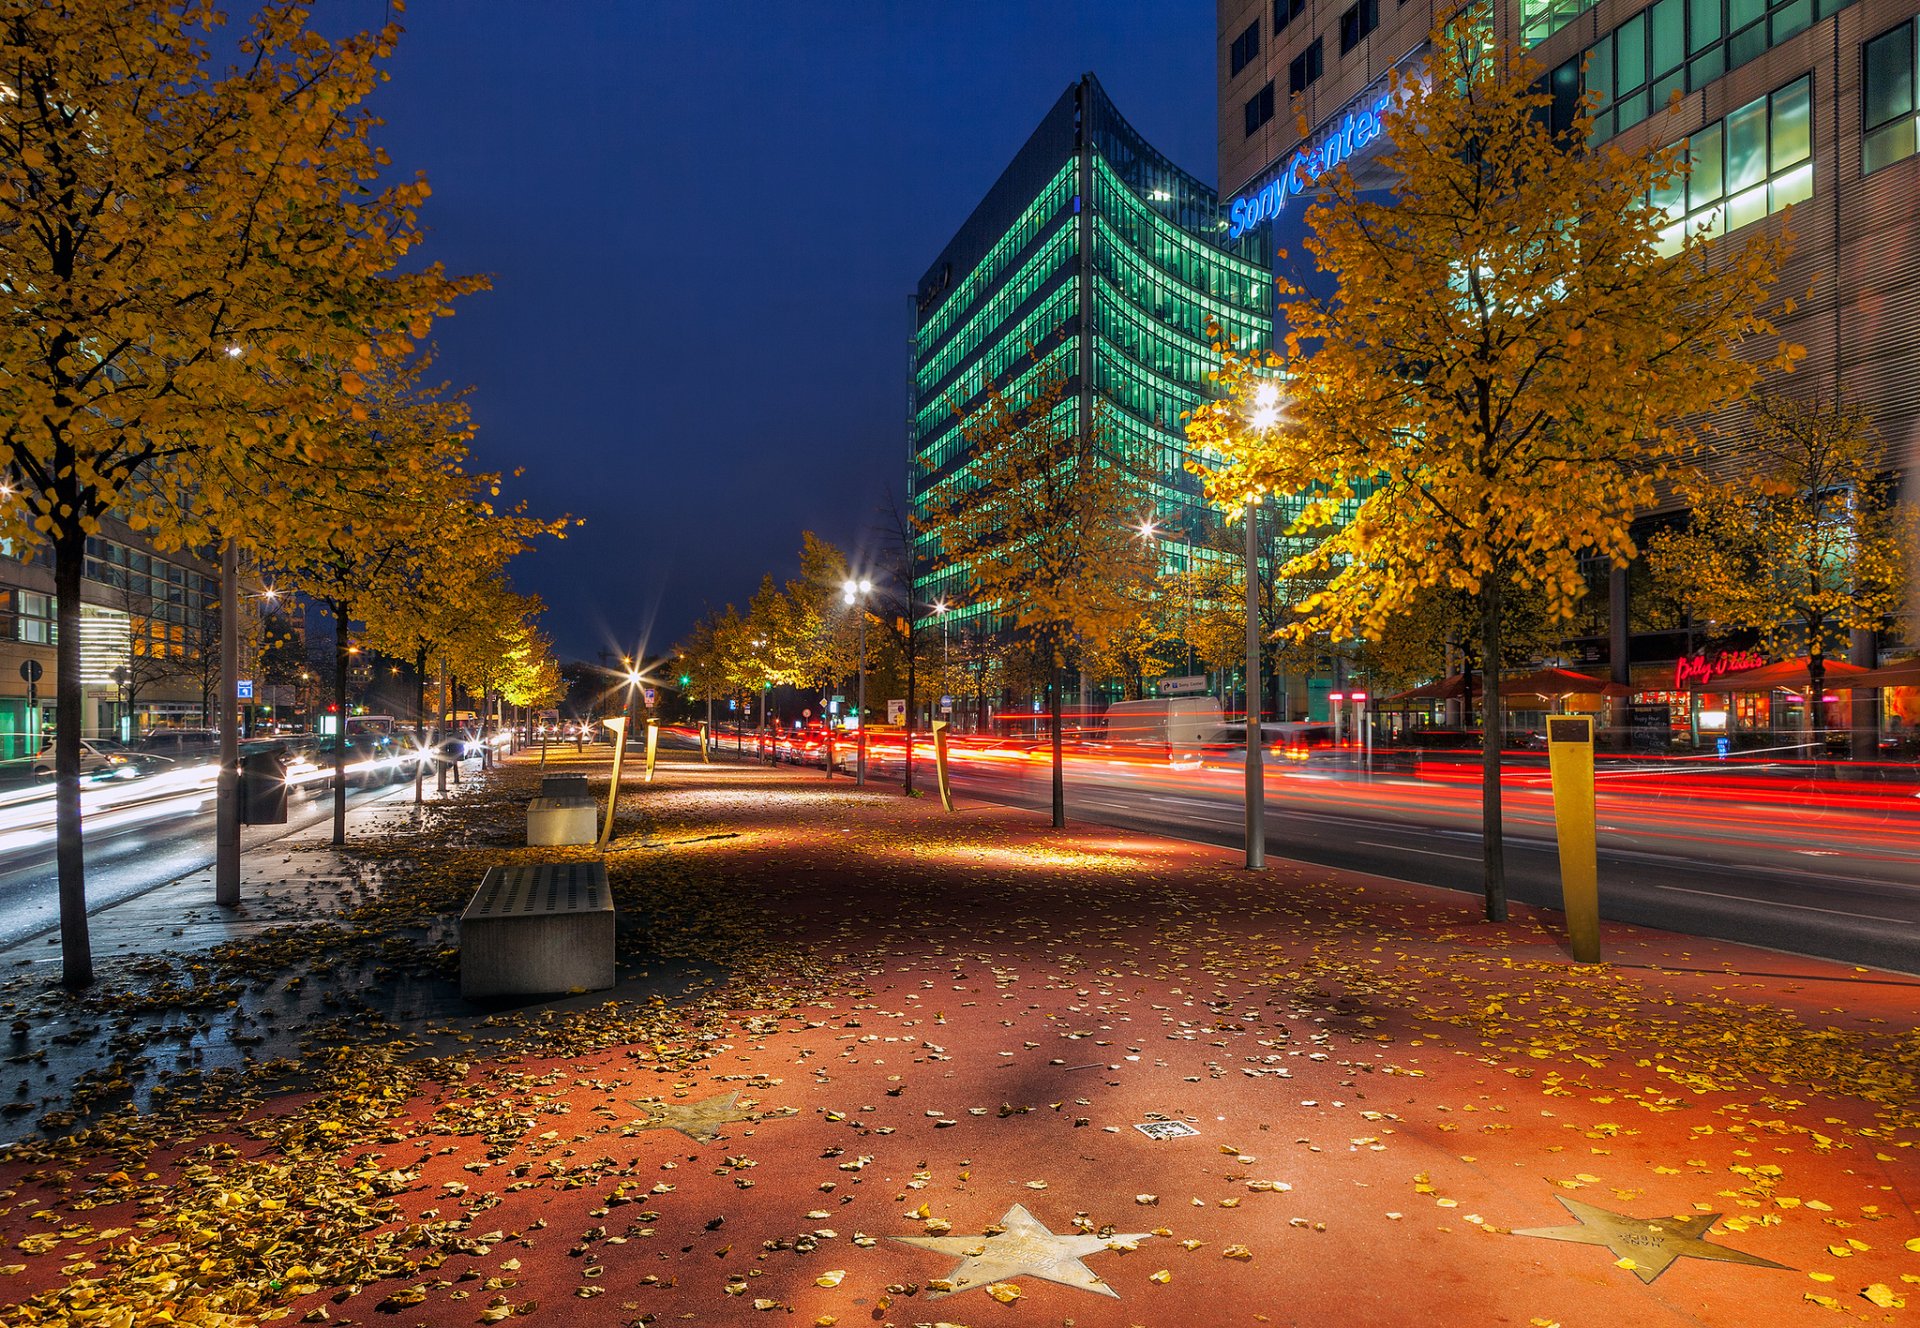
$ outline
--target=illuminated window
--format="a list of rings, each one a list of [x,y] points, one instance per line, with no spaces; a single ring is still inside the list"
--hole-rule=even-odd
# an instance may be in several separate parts
[[[1920,124],[1920,99],[1916,93],[1916,71],[1920,69],[1920,53],[1915,44],[1920,38],[1920,24],[1911,19],[1863,46],[1862,110],[1863,114],[1862,172],[1867,174],[1917,152],[1917,128]]]
[[[1710,223],[1715,234],[1730,232],[1811,197],[1813,180],[1810,74],[1688,136],[1688,155],[1692,168],[1689,178],[1654,196],[1652,202],[1676,219],[1662,235],[1668,252],[1678,249],[1683,227],[1690,230]]]
[[[1845,6],[1853,0],[1658,0],[1627,20],[1593,46],[1553,72],[1554,87],[1578,78],[1582,58],[1587,64],[1585,87],[1597,95],[1593,142],[1612,137],[1664,109],[1674,94],[1698,89],[1749,62]]]

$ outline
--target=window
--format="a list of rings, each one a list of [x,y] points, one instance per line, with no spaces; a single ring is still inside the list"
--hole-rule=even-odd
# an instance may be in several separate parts
[[[1275,0],[1273,14],[1273,27],[1276,34],[1283,30],[1292,20],[1300,17],[1305,12],[1305,0]]]
[[[1249,64],[1257,58],[1260,48],[1260,36],[1259,23],[1257,19],[1232,43],[1230,75],[1236,76]]]
[[[1274,117],[1275,111],[1275,91],[1273,82],[1269,80],[1260,91],[1246,101],[1244,108],[1245,136],[1250,137]]]
[[[1911,20],[1863,45],[1862,111],[1863,115],[1862,173],[1867,174],[1916,153],[1920,106],[1916,93],[1916,73],[1920,68],[1920,23]]]
[[[1757,99],[1688,137],[1688,158],[1692,167],[1690,178],[1651,200],[1674,220],[1663,236],[1669,252],[1678,247],[1683,226],[1690,229],[1711,221],[1715,234],[1726,233],[1811,197],[1813,178],[1810,74],[1765,97]]]
[[[1658,0],[1586,50],[1586,88],[1597,94],[1593,141],[1598,142],[1620,133],[1665,108],[1674,94],[1698,89],[1805,30],[1813,22],[1844,8],[1852,0]],[[1578,57],[1570,65],[1578,71]]]
[[[54,601],[49,595],[23,590],[0,590],[0,630],[0,637],[31,644],[52,645],[54,640]],[[7,617],[13,618],[11,623],[4,622]]]
[[[1378,26],[1378,0],[1359,0],[1356,4],[1344,11],[1340,20],[1340,39],[1342,55],[1348,54],[1370,33]]]
[[[1321,76],[1323,65],[1322,41],[1317,39],[1289,64],[1289,87],[1291,95],[1298,95]]]

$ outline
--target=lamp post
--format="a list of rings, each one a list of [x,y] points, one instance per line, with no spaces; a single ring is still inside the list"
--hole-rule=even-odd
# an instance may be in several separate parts
[[[1260,495],[1250,494],[1245,505],[1246,643],[1245,678],[1247,732],[1245,781],[1246,787],[1246,867],[1251,871],[1264,868],[1264,743],[1260,720],[1261,709],[1260,646],[1261,632],[1258,572],[1258,544],[1256,516]],[[1279,385],[1269,382],[1257,387],[1248,422],[1255,431],[1264,433],[1279,424],[1282,410]]]
[[[940,619],[942,634],[941,697],[951,695],[946,690],[950,685],[948,670],[948,626],[947,615],[949,611],[949,604],[942,598],[931,606]],[[939,703],[935,702],[938,710]]]
[[[846,604],[857,608],[859,619],[857,698],[856,702],[859,724],[857,738],[856,787],[865,787],[866,777],[867,724],[866,689],[866,614],[864,603],[873,588],[871,580],[863,578],[858,580],[848,579],[843,584],[843,596]]]

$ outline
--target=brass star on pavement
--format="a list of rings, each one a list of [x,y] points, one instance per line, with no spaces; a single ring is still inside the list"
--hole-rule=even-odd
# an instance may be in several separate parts
[[[734,1092],[693,1102],[675,1103],[635,1101],[650,1115],[627,1125],[626,1134],[658,1129],[672,1129],[697,1142],[710,1142],[720,1137],[722,1126],[738,1122],[754,1122],[793,1115],[794,1111],[754,1112],[742,1110],[738,1103],[739,1093]]]
[[[1150,1238],[1150,1233],[1101,1236],[1054,1234],[1021,1205],[1015,1204],[998,1223],[1005,1231],[989,1236],[892,1237],[901,1242],[961,1258],[961,1263],[945,1280],[953,1283],[952,1292],[931,1291],[930,1296],[951,1294],[1021,1275],[1029,1275],[1072,1287],[1117,1298],[1117,1293],[1083,1264],[1082,1259],[1121,1242],[1135,1242]]]
[[[1721,1214],[1702,1214],[1681,1218],[1640,1219],[1614,1213],[1561,1196],[1555,1196],[1578,1221],[1578,1225],[1514,1230],[1512,1234],[1602,1246],[1631,1264],[1630,1270],[1644,1283],[1650,1284],[1679,1258],[1691,1258],[1773,1268],[1788,1266],[1705,1241],[1704,1236]]]

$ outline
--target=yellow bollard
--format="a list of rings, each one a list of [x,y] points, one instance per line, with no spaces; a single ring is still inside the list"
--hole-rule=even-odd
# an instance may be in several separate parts
[[[947,730],[950,724],[946,721],[933,721],[932,728],[934,741],[938,791],[944,808],[948,813],[954,810],[949,774]]]
[[[614,732],[616,739],[608,806],[603,830],[596,846],[598,850],[604,851],[610,841],[621,777],[628,721],[625,717],[613,717],[603,721],[605,726]]]
[[[1547,718],[1550,767],[1564,906],[1573,957],[1579,963],[1601,962],[1598,904],[1593,732],[1591,716],[1551,716]]]
[[[699,724],[699,731],[701,758],[703,764],[710,764],[710,752],[709,725],[704,721]]]
[[[659,726],[658,720],[649,718],[646,722],[647,732],[645,755],[646,767],[645,782],[652,783],[656,760]]]

